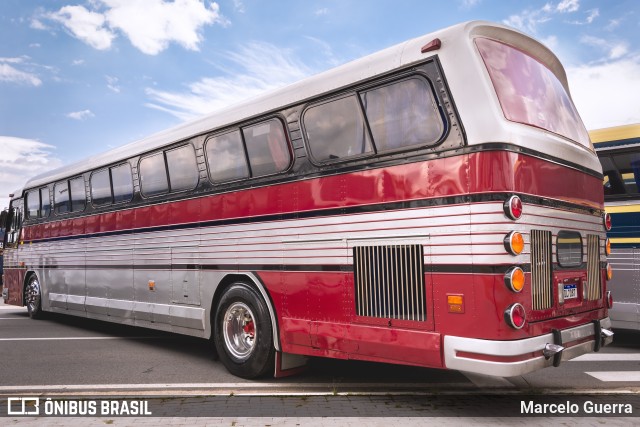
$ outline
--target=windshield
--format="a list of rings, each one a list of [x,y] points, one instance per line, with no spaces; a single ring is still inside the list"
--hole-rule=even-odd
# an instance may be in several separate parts
[[[496,41],[478,37],[475,42],[485,63],[505,116],[508,120],[541,128],[570,139],[592,150],[588,134],[572,102],[563,86],[554,74],[540,62],[515,48]]]

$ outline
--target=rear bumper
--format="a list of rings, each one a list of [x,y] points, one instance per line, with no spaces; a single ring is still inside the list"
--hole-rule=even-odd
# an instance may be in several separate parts
[[[494,376],[507,377],[522,375],[554,364],[554,358],[545,358],[542,352],[547,344],[558,344],[554,339],[554,335],[551,333],[531,338],[514,341],[496,341],[450,336],[444,336],[444,350],[445,364],[448,369],[452,369]],[[565,349],[558,357],[557,362],[565,361],[586,353],[596,350],[612,341],[611,337],[605,339],[600,336],[600,329],[611,329],[611,323],[609,317],[599,320],[599,326],[595,323],[591,323],[580,326],[559,331]],[[598,336],[595,336],[597,330]]]

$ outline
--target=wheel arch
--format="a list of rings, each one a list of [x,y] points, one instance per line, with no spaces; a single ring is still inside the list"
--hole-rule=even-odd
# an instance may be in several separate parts
[[[255,289],[262,298],[266,305],[269,313],[273,332],[273,344],[276,351],[281,351],[278,323],[275,309],[271,298],[264,285],[255,273],[229,273],[219,283],[214,294],[210,310],[211,336],[213,337],[214,322],[216,317],[215,310],[221,298],[225,292],[233,283],[242,282]]]

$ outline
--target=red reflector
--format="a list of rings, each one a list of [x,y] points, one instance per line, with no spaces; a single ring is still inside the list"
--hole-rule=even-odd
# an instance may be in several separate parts
[[[610,231],[611,230],[612,224],[611,217],[609,213],[605,213],[603,218],[604,224],[606,231]]]
[[[436,50],[440,49],[441,45],[441,40],[437,38],[424,45],[421,49],[421,53],[425,53]]]
[[[607,305],[610,310],[613,306],[613,299],[611,291],[607,291],[606,295]]]
[[[519,219],[523,212],[523,208],[521,199],[517,196],[514,195],[504,202],[503,208],[505,213],[510,219],[515,220]]]
[[[515,303],[505,310],[504,316],[506,321],[508,325],[515,329],[521,329],[524,325],[526,321],[526,313],[524,308],[520,303]]]

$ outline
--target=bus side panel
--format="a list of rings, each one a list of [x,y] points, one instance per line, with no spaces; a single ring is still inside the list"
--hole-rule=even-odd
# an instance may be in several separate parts
[[[23,306],[23,288],[26,270],[22,268],[10,268],[4,267],[4,281],[3,285],[9,297],[6,303],[12,305]]]

